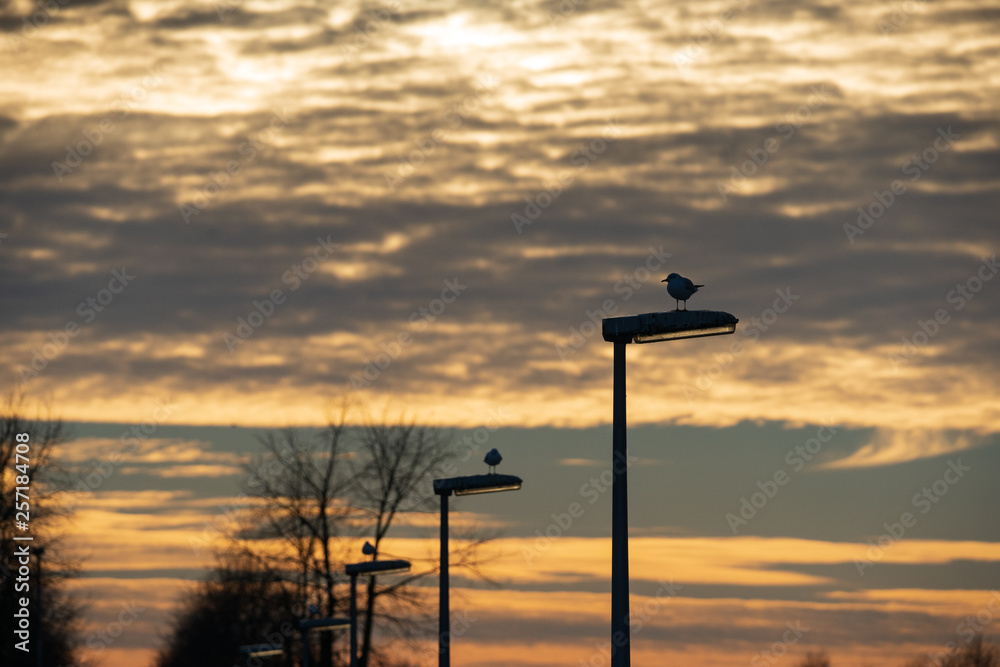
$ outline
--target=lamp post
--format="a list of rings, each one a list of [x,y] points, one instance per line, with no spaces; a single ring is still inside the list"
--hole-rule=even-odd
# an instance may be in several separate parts
[[[459,496],[521,489],[522,480],[517,476],[493,473],[487,474],[437,479],[433,481],[434,493],[441,497],[440,541],[441,565],[439,591],[439,667],[450,667],[450,611],[449,588],[448,503],[448,497],[452,494]]]
[[[305,619],[301,619],[298,624],[300,632],[302,644],[302,652],[301,667],[309,667],[310,660],[308,635],[309,631],[314,629],[318,631],[335,629],[350,626],[350,619],[343,618],[329,617],[330,618]]]
[[[631,343],[637,344],[734,333],[738,319],[731,314],[719,311],[698,310],[694,311],[669,311],[602,319],[602,330],[605,341],[614,343],[613,389],[612,528],[611,667],[630,667],[629,592],[626,417],[626,346]]]
[[[281,646],[272,644],[254,644],[250,645],[243,645],[238,648],[244,657],[243,661],[244,667],[249,667],[251,657],[267,657],[271,656],[282,655],[284,652]]]
[[[373,577],[379,574],[389,574],[406,572],[410,571],[411,563],[406,560],[388,560],[384,561],[369,561],[345,565],[345,573],[349,575],[351,583],[350,604],[350,667],[357,667],[357,605],[356,582],[359,575],[368,575]]]

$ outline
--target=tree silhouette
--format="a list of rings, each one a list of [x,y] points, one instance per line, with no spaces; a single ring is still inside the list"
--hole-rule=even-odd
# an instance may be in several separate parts
[[[155,663],[156,667],[210,667],[243,665],[239,648],[243,645],[269,643],[285,648],[285,656],[269,658],[268,665],[291,665],[298,649],[295,628],[300,615],[293,591],[278,573],[264,567],[259,559],[249,558],[244,554],[233,553],[220,555],[218,564],[208,579],[187,594],[175,614],[167,640],[158,653]]]
[[[825,652],[809,652],[799,665],[799,667],[830,667],[830,661]]]
[[[988,643],[984,643],[982,635],[974,635],[968,644],[956,652],[952,651],[945,656],[933,656],[927,659],[915,662],[913,667],[1000,667],[1000,647]]]
[[[81,627],[82,606],[65,591],[63,583],[79,569],[60,546],[58,532],[61,520],[68,517],[69,511],[60,503],[59,494],[69,488],[70,478],[55,462],[56,449],[63,439],[63,426],[60,420],[41,415],[33,419],[27,418],[24,397],[19,394],[9,394],[0,407],[0,552],[5,556],[0,562],[0,631],[5,639],[0,644],[0,665],[37,665],[35,651],[42,647],[44,667],[82,664],[74,653]],[[21,607],[20,598],[28,599],[29,654],[15,647],[21,640],[17,638],[18,620],[14,615]],[[25,546],[31,547],[25,571],[19,557],[11,558]],[[28,513],[28,530],[17,531],[18,512]],[[31,536],[31,541],[14,541],[15,536]],[[39,576],[39,557],[44,565]],[[21,497],[16,493],[21,486]]]
[[[956,647],[946,655],[936,655],[932,654],[928,657],[918,658],[906,663],[906,667],[1000,667],[1000,648],[992,644],[984,643],[981,635],[975,635],[968,644],[960,648]],[[831,663],[825,653],[810,653],[799,663],[799,667],[830,667]]]
[[[345,410],[323,430],[287,429],[266,432],[258,438],[263,451],[245,466],[244,492],[250,500],[248,509],[231,524],[227,549],[220,562],[235,575],[229,584],[237,587],[241,577],[258,577],[268,572],[270,591],[257,591],[288,616],[301,618],[312,604],[318,608],[316,615],[341,618],[349,614],[344,565],[383,555],[384,540],[405,513],[437,511],[431,481],[448,471],[457,451],[449,436],[439,430],[410,423],[374,423],[348,428]],[[409,559],[414,565],[409,575],[392,577],[387,584],[373,578],[359,580],[359,665],[393,665],[387,653],[378,649],[376,637],[411,640],[431,618],[413,582],[438,572],[437,556],[429,552],[425,558],[411,554],[394,554],[389,557]],[[220,589],[217,571],[211,588],[200,589],[186,601],[158,665],[164,667],[199,665],[195,645],[177,646],[188,619],[205,619],[219,608],[219,596],[236,596],[236,590]],[[481,533],[457,539],[450,565],[484,579],[480,547],[491,538]],[[319,659],[310,664],[329,667],[349,662],[343,632],[313,632],[309,644],[319,644]],[[251,629],[238,642],[257,643],[264,642],[276,619],[245,619],[242,627]],[[357,546],[363,538],[371,542],[375,552],[365,556]],[[237,639],[226,639],[231,653],[238,645]],[[191,656],[185,664],[180,655]]]

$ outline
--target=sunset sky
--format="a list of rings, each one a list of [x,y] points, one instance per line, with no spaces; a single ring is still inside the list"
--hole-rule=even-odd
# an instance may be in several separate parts
[[[969,615],[989,634],[1000,635],[1000,486],[1000,337],[997,333],[1000,182],[1000,3],[955,0],[656,2],[557,0],[486,4],[457,0],[409,2],[0,0],[0,357],[7,387],[49,404],[74,428],[64,459],[87,470],[120,451],[122,434],[136,428],[143,440],[77,508],[71,544],[86,560],[75,588],[90,599],[87,632],[99,632],[131,601],[146,609],[112,645],[85,653],[111,667],[148,664],[178,593],[203,575],[213,556],[190,543],[238,492],[240,460],[257,452],[260,429],[319,424],[344,397],[377,413],[387,405],[424,423],[484,436],[460,466],[462,474],[485,472],[482,454],[497,446],[505,457],[501,470],[525,478],[521,492],[461,500],[456,521],[499,528],[496,590],[457,580],[454,607],[476,619],[455,643],[456,663],[481,667],[597,664],[609,632],[610,494],[597,489],[610,462],[612,346],[599,335],[602,317],[674,309],[661,280],[674,271],[706,284],[688,306],[734,313],[741,321],[736,335],[635,346],[628,352],[632,602],[654,611],[633,638],[634,664],[791,665],[808,650],[827,649],[839,665],[892,664],[966,639]],[[436,523],[428,518],[399,533],[387,548],[399,556],[427,551]],[[766,654],[790,626],[807,628],[782,657]],[[574,502],[585,510],[567,529],[558,524]],[[744,506],[756,493],[772,496],[752,515]],[[905,535],[884,537],[909,512]]]

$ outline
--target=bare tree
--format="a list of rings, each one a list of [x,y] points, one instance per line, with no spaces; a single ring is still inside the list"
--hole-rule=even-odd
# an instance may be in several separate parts
[[[1000,647],[989,643],[984,643],[982,635],[975,635],[967,645],[953,654],[946,657],[942,663],[939,658],[925,661],[926,665],[937,667],[1000,667]]]
[[[367,538],[374,548],[373,559],[383,555],[384,540],[405,513],[436,512],[431,480],[442,475],[457,452],[449,434],[411,422],[390,424],[368,422],[365,426],[348,427],[346,409],[321,432],[290,429],[266,433],[260,439],[264,452],[247,465],[244,491],[256,501],[247,523],[235,532],[239,548],[285,576],[303,607],[315,602],[327,617],[347,613],[346,596],[338,592],[338,584],[346,583],[343,565],[363,559],[362,553],[351,550],[359,538]],[[372,579],[365,582],[359,622],[361,630],[360,664],[385,663],[374,642],[376,626],[395,638],[411,638],[429,618],[412,583],[438,571],[439,563],[430,553],[425,559],[406,555],[415,565],[410,574],[384,586]],[[479,547],[491,538],[480,534],[458,543],[451,567],[481,574]],[[331,633],[321,633],[319,665],[327,667],[344,662],[346,654],[334,650]]]
[[[948,655],[940,654],[931,654],[927,657],[916,658],[906,663],[906,667],[1000,667],[1000,647],[993,644],[984,643],[981,635],[975,635],[967,645],[959,649],[955,647]],[[799,667],[830,667],[830,661],[825,653],[809,653],[803,661],[799,663]]]
[[[369,516],[374,559],[378,558],[382,543],[400,512],[427,512],[435,509],[434,497],[422,493],[427,487],[426,481],[438,474],[455,454],[450,438],[440,431],[410,423],[397,425],[375,424],[369,423],[361,432],[362,465],[355,477],[353,491],[357,508]],[[394,585],[378,589],[374,577],[370,577],[367,582],[363,622],[363,633],[359,663],[363,667],[369,664],[377,602],[380,596],[392,596],[397,604],[416,601],[405,596],[407,584],[438,570],[435,566],[429,570],[420,570]],[[402,631],[406,630],[397,621],[395,630]],[[397,613],[385,620],[404,618]]]
[[[316,600],[327,617],[335,616],[338,611],[337,583],[342,565],[340,538],[351,511],[345,500],[346,491],[352,480],[340,454],[346,425],[341,421],[332,424],[321,433],[309,436],[293,429],[268,433],[259,438],[265,452],[248,465],[244,489],[250,495],[263,501],[254,509],[250,528],[239,533],[244,551],[269,562],[274,570],[282,572],[295,584],[297,599],[304,607]],[[332,636],[322,632],[320,665],[327,667],[333,664]],[[259,547],[261,540],[272,540],[284,545],[284,550],[267,552]]]
[[[42,646],[44,666],[79,664],[74,648],[78,641],[83,606],[70,597],[61,584],[79,569],[60,546],[58,528],[69,513],[59,501],[59,494],[69,488],[70,477],[55,463],[56,448],[63,438],[63,424],[44,412],[33,419],[27,418],[25,400],[21,394],[9,394],[0,406],[0,552],[6,556],[0,563],[0,629],[6,638],[0,645],[0,664],[13,665],[24,660],[26,654],[17,648],[17,619],[14,615],[20,608],[21,597],[29,599],[29,648],[32,654]],[[30,545],[30,557],[9,561],[9,556],[23,551]],[[14,541],[15,536],[31,536],[31,541]],[[38,562],[44,562],[43,571],[39,571]]]

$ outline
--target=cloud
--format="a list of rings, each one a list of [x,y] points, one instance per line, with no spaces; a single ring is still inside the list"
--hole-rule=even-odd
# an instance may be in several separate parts
[[[558,461],[559,465],[581,467],[606,467],[608,462],[590,459],[580,458],[565,458]]]
[[[819,469],[836,469],[870,467],[891,465],[952,454],[985,444],[985,438],[976,434],[923,429],[879,429],[874,432],[870,441],[845,458],[838,459],[821,465]]]

